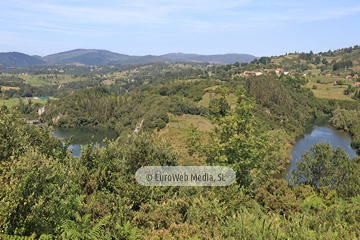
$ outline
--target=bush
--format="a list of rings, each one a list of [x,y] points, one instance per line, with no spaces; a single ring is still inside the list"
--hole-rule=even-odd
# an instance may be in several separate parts
[[[164,128],[165,126],[166,128],[166,122],[164,120],[160,119],[156,119],[155,122],[156,127],[158,127],[160,129]]]

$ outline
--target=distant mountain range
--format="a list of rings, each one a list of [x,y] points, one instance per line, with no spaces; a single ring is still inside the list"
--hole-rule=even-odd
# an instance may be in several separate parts
[[[32,56],[22,53],[16,52],[0,53],[0,65],[7,67],[27,66],[38,65],[47,65],[66,64],[89,65],[122,64],[137,64],[159,62],[204,62],[221,64],[225,64],[239,62],[250,62],[258,57],[247,54],[230,54],[208,55],[177,53],[173,53],[157,56],[153,55],[139,56],[133,56],[111,52],[106,50],[86,49],[76,49],[70,51],[62,52],[42,57],[36,55]]]

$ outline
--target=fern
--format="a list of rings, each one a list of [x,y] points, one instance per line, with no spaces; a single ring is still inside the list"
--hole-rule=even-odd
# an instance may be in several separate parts
[[[82,217],[78,211],[74,215],[75,221],[73,220],[67,220],[60,226],[61,232],[61,237],[64,239],[74,240],[91,239],[97,239],[101,238],[102,229],[107,223],[110,217],[109,215],[104,217],[97,223],[92,222],[92,218],[91,214],[87,214],[83,216]]]

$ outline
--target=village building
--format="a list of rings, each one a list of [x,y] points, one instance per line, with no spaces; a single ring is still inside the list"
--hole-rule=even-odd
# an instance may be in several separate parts
[[[254,71],[244,71],[243,75],[247,76],[248,75],[255,75],[256,72]]]
[[[242,74],[246,76],[253,75],[258,76],[264,74],[262,72],[250,71],[246,71]]]
[[[283,69],[279,68],[276,68],[275,71],[276,73],[280,73],[283,72]]]

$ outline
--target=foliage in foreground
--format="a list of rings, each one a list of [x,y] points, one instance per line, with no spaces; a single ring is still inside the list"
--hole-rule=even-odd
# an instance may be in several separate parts
[[[100,149],[91,149],[91,143],[84,147],[81,158],[71,157],[66,148],[50,137],[49,133],[44,130],[29,126],[17,118],[16,114],[5,109],[1,109],[0,116],[1,177],[0,194],[0,238],[5,239],[237,239],[356,239],[360,236],[360,221],[359,192],[354,193],[349,198],[342,198],[335,189],[329,192],[320,191],[310,186],[295,185],[290,187],[284,180],[267,179],[263,185],[259,185],[254,189],[233,184],[227,187],[147,187],[138,185],[134,178],[135,171],[140,167],[146,165],[176,165],[178,157],[166,145],[155,145],[151,136],[144,134],[134,135],[106,143],[108,147]],[[230,124],[225,121],[224,127]]]

